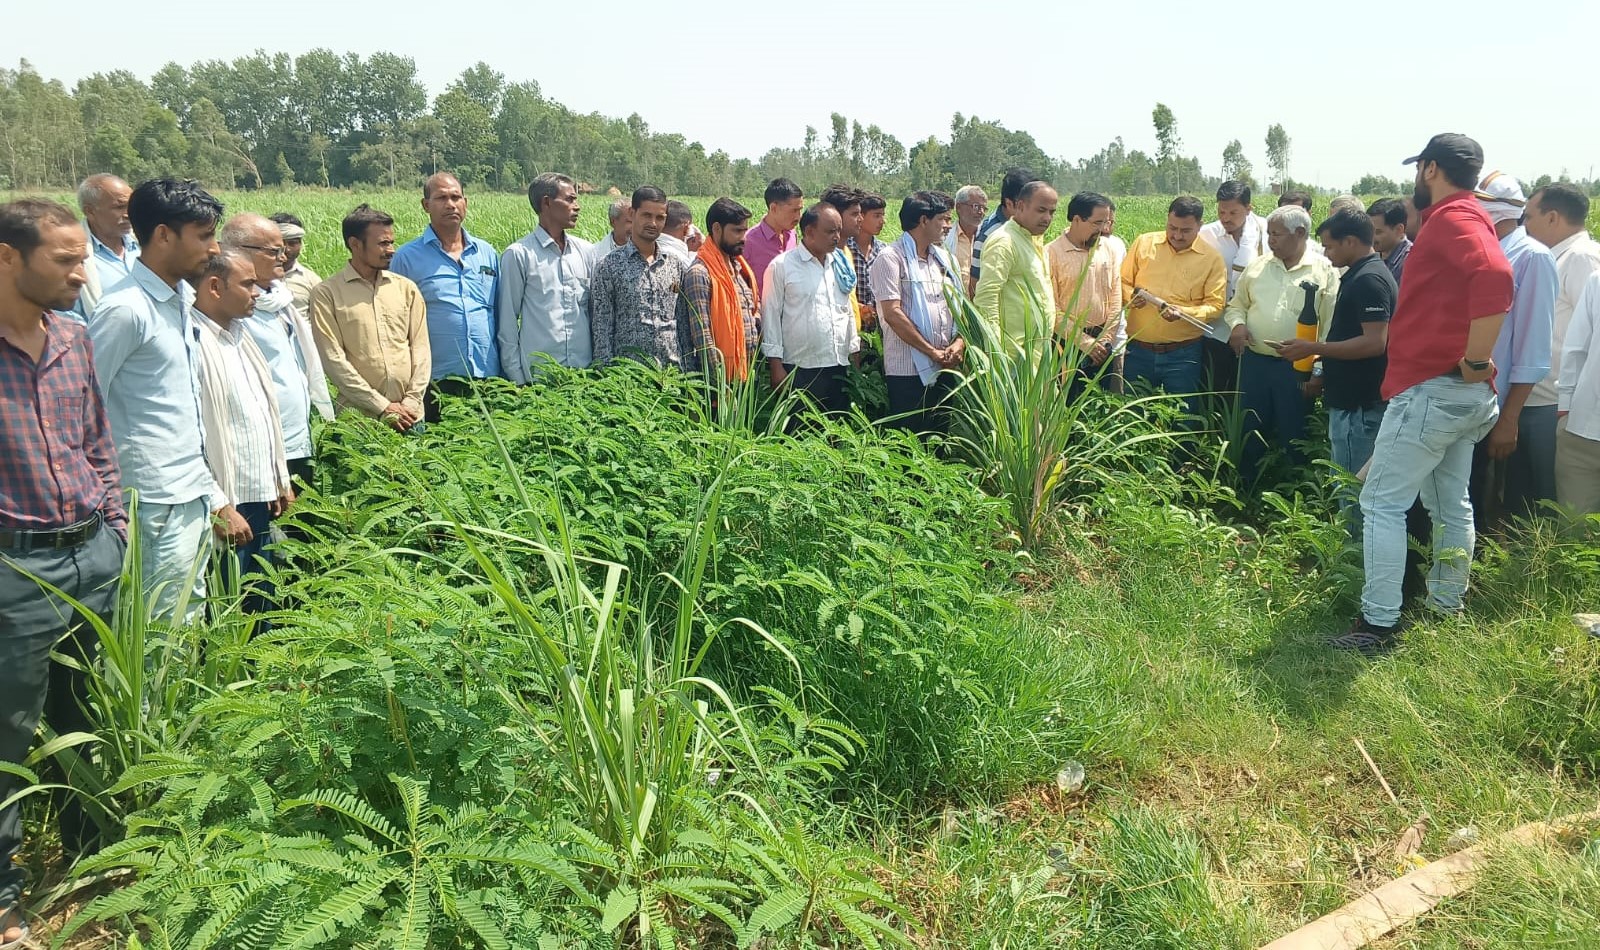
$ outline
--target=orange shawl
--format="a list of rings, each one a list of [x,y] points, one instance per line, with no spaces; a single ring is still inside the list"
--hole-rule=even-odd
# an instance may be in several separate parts
[[[748,373],[749,351],[740,301],[734,274],[727,257],[713,240],[707,239],[698,252],[698,257],[706,266],[711,282],[709,321],[712,341],[722,355],[728,379],[744,380]],[[752,269],[741,255],[736,259],[738,268],[750,286],[753,295],[756,284]]]

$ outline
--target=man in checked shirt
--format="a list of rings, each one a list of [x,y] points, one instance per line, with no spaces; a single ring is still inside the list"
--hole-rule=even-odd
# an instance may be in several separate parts
[[[87,329],[50,312],[69,309],[85,282],[86,239],[71,210],[52,201],[24,199],[0,205],[0,762],[21,764],[43,713],[58,734],[89,730],[81,710],[83,674],[49,659],[52,648],[87,660],[96,644],[84,618],[62,599],[69,596],[110,624],[113,618],[127,530],[116,452],[95,377]],[[21,846],[20,802],[0,806],[0,945],[9,946],[27,935],[20,902],[26,875],[11,859]],[[63,847],[78,854],[90,845],[89,826],[73,798],[62,799],[60,814]],[[20,786],[17,778],[0,771],[0,802],[5,802]]]

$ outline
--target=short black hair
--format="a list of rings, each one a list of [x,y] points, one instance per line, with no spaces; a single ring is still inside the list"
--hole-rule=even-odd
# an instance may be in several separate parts
[[[1073,195],[1068,204],[1067,215],[1067,220],[1079,219],[1086,220],[1091,217],[1096,208],[1111,206],[1109,198],[1096,192],[1088,191],[1083,191]]]
[[[1026,183],[1013,201],[1018,202],[1029,199],[1037,190],[1048,188],[1054,190],[1054,186],[1050,182],[1039,179],[1034,180]]]
[[[1249,184],[1240,180],[1230,180],[1222,183],[1217,190],[1215,197],[1217,202],[1232,201],[1247,207],[1251,205],[1253,194]]]
[[[852,206],[860,207],[865,196],[861,190],[848,185],[834,184],[827,187],[823,192],[819,200],[832,206],[842,214]]]
[[[371,207],[363,202],[344,217],[341,226],[342,235],[347,247],[351,239],[365,241],[368,229],[373,226],[392,227],[394,223],[393,217],[385,212]]]
[[[157,228],[164,225],[177,234],[184,225],[215,226],[222,216],[224,208],[222,203],[203,189],[197,181],[166,178],[146,180],[134,189],[129,200],[128,215],[135,236],[141,245],[150,243]]]
[[[692,209],[684,202],[670,199],[667,203],[667,217],[665,226],[668,231],[692,222]]]
[[[705,221],[707,235],[711,232],[713,225],[722,225],[739,224],[747,222],[751,216],[751,211],[740,204],[732,198],[722,197],[712,203],[706,213]]]
[[[1039,178],[1032,170],[1018,166],[1007,170],[1002,178],[1001,189],[1001,201],[1015,201],[1019,199],[1025,186]]]
[[[42,225],[47,224],[58,226],[77,226],[77,218],[71,209],[57,202],[40,198],[23,198],[0,205],[0,243],[14,247],[25,260],[43,243]]]
[[[1371,215],[1358,212],[1353,209],[1343,209],[1329,216],[1318,225],[1316,232],[1319,237],[1326,236],[1334,240],[1340,240],[1350,237],[1356,237],[1363,246],[1371,246],[1374,236],[1374,227]]]
[[[303,221],[297,216],[289,212],[279,212],[269,216],[269,220],[281,225],[290,225],[304,229]]]
[[[530,205],[537,215],[540,209],[540,203],[546,199],[552,199],[560,193],[560,186],[565,185],[576,188],[576,182],[569,176],[559,173],[547,172],[536,176],[530,184],[528,191],[528,198]]]
[[[1277,203],[1277,208],[1292,204],[1298,204],[1309,212],[1313,210],[1314,201],[1310,193],[1303,190],[1289,190],[1280,196]]]
[[[1199,221],[1204,219],[1204,208],[1202,203],[1198,198],[1191,196],[1181,196],[1174,199],[1168,206],[1168,214],[1172,216],[1193,218]]]
[[[820,218],[821,210],[833,207],[819,200],[805,209],[802,214],[799,224],[799,229],[803,233],[816,225]]]
[[[773,205],[804,197],[804,192],[796,183],[785,177],[780,177],[772,180],[765,189],[763,197],[765,204],[769,207]]]
[[[1367,210],[1368,217],[1381,217],[1385,224],[1391,228],[1407,226],[1407,212],[1404,202],[1398,198],[1384,198],[1373,202]]]
[[[635,189],[631,198],[631,207],[637,211],[644,203],[648,202],[665,204],[668,200],[664,191],[657,187],[649,185],[643,185]]]
[[[862,196],[861,203],[861,209],[864,213],[874,211],[887,209],[887,203],[886,199],[875,193],[867,192]]]
[[[1589,197],[1580,189],[1569,182],[1557,182],[1537,189],[1532,197],[1538,199],[1541,211],[1555,211],[1570,225],[1582,226],[1586,223],[1590,207]]]
[[[941,192],[929,191],[916,191],[903,200],[898,215],[899,223],[902,231],[909,231],[920,225],[925,220],[951,211],[954,205],[953,199]]]

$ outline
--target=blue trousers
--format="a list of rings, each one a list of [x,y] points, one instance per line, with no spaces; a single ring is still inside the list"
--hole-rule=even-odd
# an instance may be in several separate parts
[[[1193,416],[1197,411],[1197,401],[1194,397],[1200,390],[1202,366],[1202,341],[1197,340],[1160,354],[1132,343],[1125,351],[1123,376],[1129,381],[1140,380],[1169,394],[1186,396],[1185,404],[1188,412]]]
[[[1302,376],[1290,361],[1276,356],[1267,357],[1247,349],[1240,360],[1239,383],[1244,414],[1241,480],[1246,485],[1252,485],[1259,474],[1260,465],[1269,445],[1275,444],[1287,451],[1291,464],[1298,466],[1304,463],[1303,454],[1295,443],[1305,437],[1307,406],[1301,387]]]

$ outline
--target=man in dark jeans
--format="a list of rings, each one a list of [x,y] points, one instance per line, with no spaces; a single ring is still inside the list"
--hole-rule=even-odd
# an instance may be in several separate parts
[[[62,594],[110,622],[114,613],[127,531],[116,453],[95,377],[87,330],[50,312],[70,308],[84,282],[85,236],[70,209],[51,201],[25,199],[0,205],[0,762],[21,763],[30,746],[42,712],[57,733],[85,731],[82,673],[50,660],[53,648],[88,661],[95,649],[94,634]],[[26,875],[12,862],[23,841],[19,802],[0,808],[0,946],[10,946],[28,936],[20,904]],[[72,799],[62,800],[61,839],[67,852],[81,852],[91,845],[88,825]],[[0,772],[0,802],[20,787],[17,778]]]

